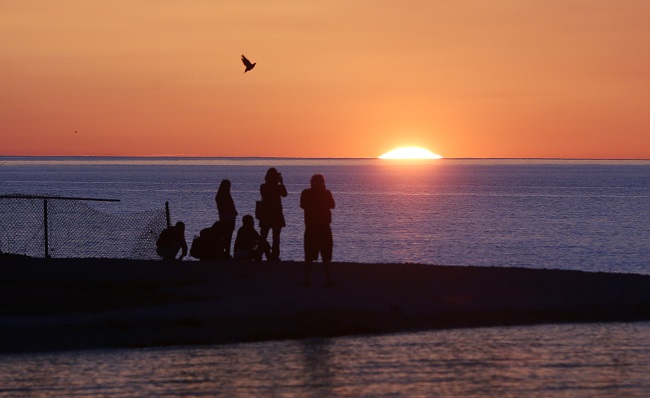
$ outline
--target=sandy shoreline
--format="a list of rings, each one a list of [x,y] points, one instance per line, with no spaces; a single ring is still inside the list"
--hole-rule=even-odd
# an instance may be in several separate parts
[[[332,270],[337,286],[325,288],[320,268],[315,266],[313,285],[308,288],[302,286],[302,263],[292,262],[255,264],[232,262],[218,263],[142,261],[102,259],[55,259],[1,258],[0,263],[0,352],[17,352],[222,343],[380,333],[428,329],[545,323],[650,320],[650,276],[509,268],[441,266],[406,264],[371,264],[333,263]]]

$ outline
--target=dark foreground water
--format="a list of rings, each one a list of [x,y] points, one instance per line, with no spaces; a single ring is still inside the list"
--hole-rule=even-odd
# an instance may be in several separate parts
[[[540,326],[454,330],[394,335],[260,343],[205,347],[118,350],[0,356],[0,396],[5,397],[214,397],[330,397],[337,396],[360,397],[431,397],[435,396],[474,397],[478,396],[535,397],[646,397],[650,395],[650,323],[619,324]]]
[[[214,197],[221,179],[232,180],[232,194],[240,215],[252,214],[266,169],[274,165],[283,175],[290,195],[283,201],[287,226],[282,233],[282,259],[302,260],[303,213],[299,206],[300,192],[308,186],[311,175],[322,172],[338,206],[333,212],[334,260],[368,263],[379,262],[551,268],[650,274],[650,161],[492,160],[468,160],[448,159],[420,162],[396,162],[374,159],[329,160],[279,159],[195,159],[87,158],[6,158],[0,159],[0,194],[21,193],[120,199],[119,203],[88,203],[108,213],[138,212],[170,202],[172,219],[186,221],[188,241],[217,219]]]

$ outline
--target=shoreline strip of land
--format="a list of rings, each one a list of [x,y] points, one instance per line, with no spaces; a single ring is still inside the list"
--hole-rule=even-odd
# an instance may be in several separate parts
[[[318,264],[313,267],[311,286],[303,286],[303,264],[299,262],[171,262],[111,259],[41,259],[3,256],[0,260],[0,353],[212,344],[386,333],[435,329],[552,323],[635,321],[650,320],[650,276],[643,275],[521,268],[388,264],[333,263],[331,267],[336,286],[327,286]]]

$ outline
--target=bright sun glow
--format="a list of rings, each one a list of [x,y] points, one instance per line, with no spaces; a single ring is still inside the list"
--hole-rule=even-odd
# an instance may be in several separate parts
[[[378,157],[381,159],[440,159],[443,157],[433,153],[426,149],[419,147],[401,147],[388,152]]]

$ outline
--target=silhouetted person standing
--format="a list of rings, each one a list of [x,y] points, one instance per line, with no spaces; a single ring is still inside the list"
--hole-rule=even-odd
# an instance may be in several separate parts
[[[280,261],[280,239],[281,229],[286,226],[285,220],[282,207],[282,198],[287,196],[287,190],[283,183],[282,175],[274,168],[269,168],[265,177],[265,183],[261,184],[260,189],[264,210],[260,222],[260,233],[263,240],[266,241],[269,232],[272,228],[271,261]]]
[[[174,260],[180,249],[183,249],[178,260],[182,260],[187,255],[188,247],[185,238],[185,224],[180,221],[173,226],[169,227],[162,231],[156,243],[157,250],[157,254],[161,256],[165,260]]]
[[[225,178],[221,182],[217,193],[215,199],[222,231],[224,242],[224,252],[228,258],[230,255],[230,249],[232,240],[232,236],[235,228],[236,220],[238,214],[230,192],[231,182]]]
[[[326,189],[324,177],[319,174],[314,174],[311,179],[311,188],[303,190],[300,199],[300,206],[304,211],[305,232],[304,237],[305,267],[304,284],[308,287],[310,283],[311,269],[312,262],[317,260],[320,253],[322,259],[327,286],[332,286],[333,282],[331,278],[329,266],[332,260],[333,242],[331,227],[331,211],[335,206],[334,200],[330,191]]]

